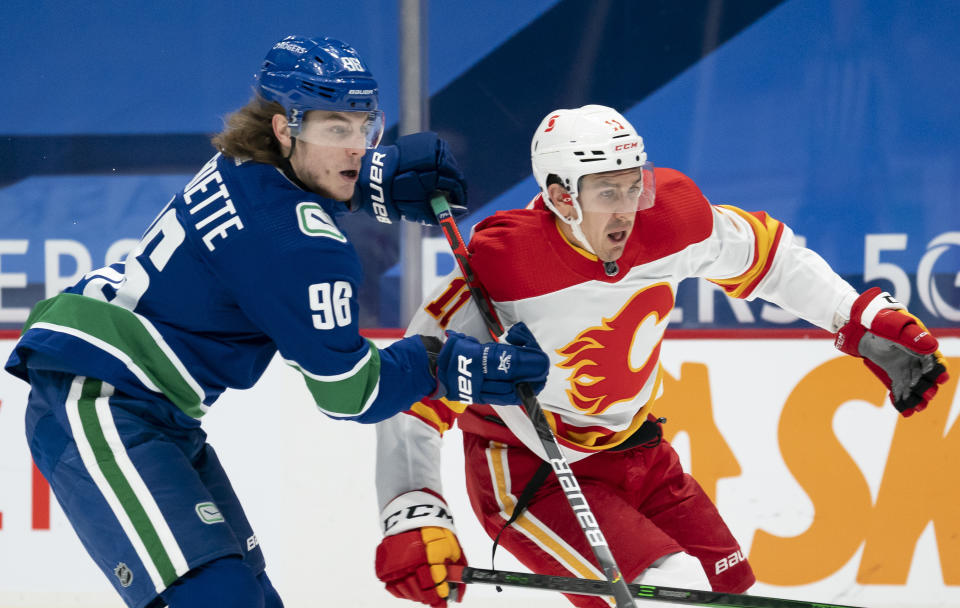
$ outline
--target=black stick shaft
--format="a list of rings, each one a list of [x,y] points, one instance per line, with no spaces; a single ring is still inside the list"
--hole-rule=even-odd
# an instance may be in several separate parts
[[[552,431],[530,386],[526,384],[519,384],[517,391],[539,437],[551,465],[599,564],[608,580],[605,595],[611,595],[615,598],[617,608],[636,608],[626,583],[579,485],[557,443]],[[479,308],[492,337],[497,340],[503,333],[504,329],[486,292],[470,266],[469,253],[455,222],[445,197],[437,194],[431,201],[431,205],[475,302]]]
[[[858,608],[852,606],[737,594],[648,585],[628,584],[628,590],[631,596],[639,599],[692,605],[747,608]],[[453,582],[490,584],[557,591],[564,593],[607,596],[611,594],[610,582],[606,581],[495,570],[488,570],[469,567],[448,566],[448,579]]]

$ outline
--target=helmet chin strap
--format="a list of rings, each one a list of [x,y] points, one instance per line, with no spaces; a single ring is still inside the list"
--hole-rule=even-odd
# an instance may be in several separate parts
[[[560,212],[548,197],[544,196],[544,202],[559,219],[568,225],[571,229],[575,238],[579,241],[583,249],[596,256],[596,252],[594,251],[582,230],[581,225],[583,218],[582,210],[577,202],[573,202],[572,205],[576,213],[576,218],[569,218]]]
[[[293,154],[297,139],[295,137],[291,137],[291,144],[289,154],[283,157],[280,168],[289,179],[300,188],[308,192],[314,192],[305,183],[300,180],[295,171],[290,160]]]
[[[591,246],[580,226],[582,220],[582,216],[575,221],[574,220],[566,221],[571,228],[574,236],[580,243],[583,248],[593,255],[597,255]]]
[[[569,218],[559,212],[546,195],[543,198],[546,205],[558,218],[569,226],[574,236],[580,243],[585,250],[596,256],[596,253],[590,245],[580,226],[583,218],[582,211],[578,204],[572,204],[575,210],[577,215],[576,219]],[[616,261],[601,261],[606,275],[612,277],[617,275],[620,271],[619,266]]]

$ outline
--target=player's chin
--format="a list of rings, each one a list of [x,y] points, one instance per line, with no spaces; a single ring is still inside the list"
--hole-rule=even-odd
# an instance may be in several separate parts
[[[602,249],[598,250],[598,256],[602,262],[612,262],[618,260],[623,254],[625,249],[622,244],[614,245],[608,242]]]
[[[330,184],[328,189],[334,200],[345,201],[352,198],[356,187],[356,179],[345,178],[342,174],[334,183]]]
[[[601,255],[598,256],[604,261],[615,261],[623,255],[629,234],[629,231],[621,231],[621,233],[606,234],[603,245],[600,249]]]
[[[346,202],[353,198],[355,187],[349,187],[342,184],[333,185],[325,184],[315,186],[308,188],[323,197],[334,201],[342,202]]]

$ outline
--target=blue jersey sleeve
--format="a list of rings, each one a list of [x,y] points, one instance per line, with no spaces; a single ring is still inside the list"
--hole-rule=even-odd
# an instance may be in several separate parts
[[[249,273],[238,272],[230,279],[241,307],[254,323],[273,339],[286,363],[301,372],[316,403],[328,416],[373,422],[407,409],[419,399],[433,390],[435,382],[429,371],[426,352],[419,338],[405,339],[381,351],[359,334],[357,297],[360,280],[359,273],[350,271],[359,263],[352,249],[329,241],[276,257],[269,267],[277,269],[272,280],[266,285],[252,280]]]
[[[285,362],[301,373],[318,407],[328,416],[375,423],[406,409],[435,388],[436,381],[431,372],[425,348],[417,337],[407,338],[381,350],[359,334],[357,292],[362,280],[362,270],[355,250],[328,211],[334,203],[302,193],[302,200],[292,199],[281,204],[251,205],[241,211],[248,219],[242,232],[222,242],[209,256],[214,271],[250,321],[273,340]]]

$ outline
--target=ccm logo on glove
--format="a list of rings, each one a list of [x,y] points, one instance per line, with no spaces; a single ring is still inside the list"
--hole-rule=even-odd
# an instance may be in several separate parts
[[[393,500],[381,511],[382,529],[384,536],[389,536],[410,530],[430,526],[454,529],[454,520],[443,500],[430,491],[421,490],[404,493]]]
[[[415,521],[415,527],[420,527],[426,525],[421,521],[425,518],[437,519],[449,521],[452,526],[454,518],[447,511],[444,505],[440,505],[421,503],[406,506],[391,513],[386,516],[383,521],[383,534],[389,534],[393,528],[402,523]]]
[[[463,586],[448,582],[447,564],[466,566],[467,561],[459,544],[447,506],[439,494],[427,488],[402,494],[391,501],[381,512],[381,518],[388,530],[376,551],[375,570],[379,579],[384,582],[387,590],[396,597],[415,601],[437,608],[445,608],[449,601],[460,601],[465,590]]]

